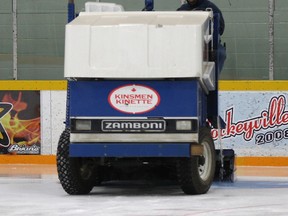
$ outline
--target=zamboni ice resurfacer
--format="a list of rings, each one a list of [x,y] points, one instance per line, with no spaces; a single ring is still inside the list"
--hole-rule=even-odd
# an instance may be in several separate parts
[[[202,194],[208,192],[216,172],[220,179],[233,177],[234,162],[225,160],[225,151],[216,150],[210,131],[212,126],[217,127],[218,111],[218,86],[217,47],[219,40],[217,17],[210,11],[176,12],[124,12],[118,4],[88,3],[85,11],[94,11],[90,8],[113,7],[114,12],[83,12],[66,26],[65,57],[65,76],[68,80],[66,128],[60,137],[57,153],[57,161],[58,175],[62,186],[68,194],[87,194],[95,186],[107,181],[114,180],[145,178],[151,180],[155,176],[176,180],[186,194]],[[229,159],[234,159],[233,153]]]

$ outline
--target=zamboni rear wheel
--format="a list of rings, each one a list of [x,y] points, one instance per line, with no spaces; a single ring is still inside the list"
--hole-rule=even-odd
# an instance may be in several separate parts
[[[92,158],[70,158],[69,155],[70,133],[70,129],[65,129],[63,133],[61,134],[57,150],[57,165],[58,177],[63,188],[68,194],[72,195],[87,194],[91,191],[97,180],[96,172],[95,163]]]
[[[213,181],[215,169],[215,148],[213,140],[209,128],[201,128],[199,135],[199,142],[204,148],[203,156],[199,157],[183,158],[179,160],[177,165],[178,169],[178,178],[182,189],[185,194],[195,195],[198,194],[202,194],[206,193],[209,189]]]

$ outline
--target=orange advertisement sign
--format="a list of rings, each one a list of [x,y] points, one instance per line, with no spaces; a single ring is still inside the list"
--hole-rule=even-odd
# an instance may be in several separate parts
[[[40,112],[40,91],[0,91],[0,154],[40,154],[41,139]]]

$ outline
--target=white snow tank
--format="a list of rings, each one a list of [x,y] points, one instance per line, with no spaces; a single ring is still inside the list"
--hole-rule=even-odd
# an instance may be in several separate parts
[[[86,2],[85,5],[85,12],[115,12],[124,11],[124,9],[122,5],[117,4],[113,3],[109,3],[93,2]]]
[[[127,79],[134,78],[138,79],[157,78],[186,78],[197,77],[202,80],[205,76],[209,83],[213,83],[214,63],[208,61],[208,48],[207,44],[212,40],[212,35],[209,23],[211,22],[213,15],[210,11],[177,12],[172,11],[169,12],[83,12],[74,20],[66,26],[65,57],[65,77],[88,78],[114,78]]]

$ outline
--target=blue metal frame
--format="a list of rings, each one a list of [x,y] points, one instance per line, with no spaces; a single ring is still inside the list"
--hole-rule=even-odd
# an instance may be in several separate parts
[[[68,5],[68,23],[72,21],[73,19],[74,21],[75,15],[75,6],[74,1],[72,1],[70,2],[69,0]]]
[[[218,14],[214,14],[213,20],[214,18],[214,23],[213,30],[214,28],[213,37],[213,51],[214,53],[213,54],[215,58],[214,60],[215,62],[215,89],[214,91],[210,91],[207,100],[207,114],[209,118],[211,118],[216,119],[218,116],[218,99],[219,89],[218,91],[219,86],[218,83],[220,71],[219,70],[219,57],[218,48],[220,41],[220,35],[219,31],[220,21],[220,15]]]
[[[82,156],[89,157],[191,157],[190,152],[190,143],[147,143],[114,143],[71,143],[69,152],[71,157],[84,157]]]
[[[149,11],[153,11],[154,7],[154,0],[145,0],[145,8],[142,10]]]

